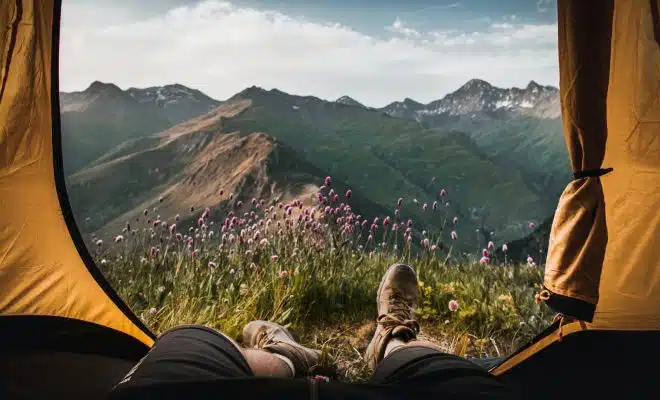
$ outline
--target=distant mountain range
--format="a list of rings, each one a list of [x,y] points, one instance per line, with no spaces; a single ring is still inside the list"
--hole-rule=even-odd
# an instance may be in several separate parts
[[[557,88],[550,86],[543,86],[531,80],[525,89],[515,88],[504,89],[495,87],[485,81],[478,79],[472,79],[455,91],[438,100],[423,104],[407,98],[400,102],[393,102],[380,110],[394,117],[409,118],[434,126],[461,117],[499,119],[523,118],[552,119],[560,118],[561,114],[559,92]]]
[[[122,90],[112,84],[95,82],[85,91],[60,95],[69,193],[78,218],[91,218],[86,230],[114,232],[146,208],[157,206],[162,215],[187,214],[189,207],[229,207],[237,201],[258,197],[266,199],[304,197],[316,191],[325,175],[332,175],[338,190],[353,189],[352,206],[364,215],[377,216],[392,215],[398,197],[406,198],[402,213],[414,217],[416,229],[440,229],[444,223],[439,214],[421,211],[421,203],[438,200],[441,187],[449,191],[449,205],[441,211],[459,218],[460,250],[471,253],[488,240],[509,241],[529,235],[528,221],[544,221],[552,214],[559,192],[567,180],[566,152],[557,111],[558,97],[556,89],[531,83],[526,89],[497,89],[483,81],[472,80],[455,92],[425,106],[408,99],[381,109],[368,108],[347,96],[328,102],[312,96],[297,96],[252,86],[224,101],[215,100],[198,91],[181,85]]]

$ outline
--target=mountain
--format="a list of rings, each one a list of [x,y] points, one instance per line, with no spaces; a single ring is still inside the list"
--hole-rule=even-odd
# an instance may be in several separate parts
[[[516,118],[556,119],[560,117],[561,113],[558,89],[551,86],[543,86],[531,80],[526,88],[498,88],[483,80],[477,79],[472,79],[455,91],[438,100],[433,101],[425,105],[410,99],[406,99],[402,102],[394,102],[380,110],[392,116],[410,118],[425,122],[432,126],[437,125],[441,122],[463,116],[473,118],[509,119]]]
[[[420,121],[421,119],[419,112],[425,109],[425,107],[423,104],[409,98],[405,98],[402,102],[394,102],[381,109],[381,111],[393,117],[414,119],[415,120]]]
[[[438,100],[423,104],[410,99],[390,104],[379,110],[393,117],[415,120],[426,128],[464,132],[468,134],[486,154],[501,163],[509,163],[523,173],[528,184],[540,193],[556,198],[561,192],[571,177],[568,156],[562,130],[560,99],[558,89],[551,86],[543,86],[532,80],[525,88],[498,88],[483,80],[472,79],[455,91]]]
[[[365,106],[359,102],[348,96],[343,96],[334,101],[337,103],[351,106],[355,106],[365,108]]]
[[[526,221],[544,218],[554,210],[555,199],[540,193],[528,185],[522,172],[505,162],[499,162],[485,154],[469,135],[459,132],[423,129],[418,122],[388,116],[379,111],[353,107],[346,107],[312,97],[293,96],[276,90],[269,91],[252,86],[227,101],[249,100],[251,105],[238,115],[225,121],[225,130],[245,133],[252,132],[266,132],[293,149],[310,162],[349,185],[356,191],[392,211],[399,197],[405,197],[404,212],[412,215],[421,226],[438,227],[443,223],[437,214],[421,212],[421,203],[437,201],[441,187],[452,193],[448,213],[458,215],[464,222],[460,229],[474,229],[478,227],[495,231],[498,239],[516,238],[525,233]],[[473,235],[464,238],[466,246],[475,242]],[[420,201],[419,205],[412,204],[415,197]]]
[[[82,92],[60,93],[60,105],[63,136],[63,146],[65,153],[76,155],[65,160],[65,172],[69,174],[80,169],[112,148],[126,140],[159,132],[176,124],[205,113],[218,106],[220,102],[211,98],[196,90],[180,85],[172,85],[142,89],[131,88],[125,91],[113,84],[96,81]]]
[[[294,96],[275,89],[267,90],[253,86],[235,95],[213,110],[158,133],[129,139],[116,146],[88,166],[68,178],[69,192],[78,219],[92,218],[87,230],[117,231],[127,221],[138,217],[143,209],[157,206],[161,216],[188,215],[187,207],[228,206],[227,193],[235,192],[235,199],[294,197],[316,191],[324,176],[331,175],[338,191],[352,188],[351,206],[361,214],[369,217],[393,215],[398,197],[403,197],[402,216],[413,219],[415,231],[445,229],[444,241],[453,228],[459,232],[458,251],[473,252],[491,238],[501,243],[527,235],[529,221],[540,221],[551,215],[556,204],[554,199],[541,193],[528,183],[523,171],[484,152],[470,135],[453,130],[426,129],[416,121],[384,115],[382,111],[325,101],[312,96]],[[426,202],[430,205],[437,200],[441,205],[437,211],[425,211],[420,206]],[[457,215],[460,222],[456,227],[445,224]],[[494,236],[473,235],[476,229]],[[450,194],[444,199],[439,196],[442,188]]]

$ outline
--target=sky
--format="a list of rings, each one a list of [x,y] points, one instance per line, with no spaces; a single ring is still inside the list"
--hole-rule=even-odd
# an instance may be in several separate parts
[[[531,79],[546,85],[558,86],[557,31],[556,0],[550,0],[236,0],[232,1],[210,0],[63,0],[60,52],[60,90],[65,91],[84,90],[92,81],[112,82],[124,89],[179,83],[199,90],[216,99],[223,100],[252,85],[270,89],[275,88],[295,95],[311,95],[330,100],[347,95],[369,106],[380,107],[407,97],[425,103],[438,99],[473,78],[479,78],[501,87],[525,87]]]

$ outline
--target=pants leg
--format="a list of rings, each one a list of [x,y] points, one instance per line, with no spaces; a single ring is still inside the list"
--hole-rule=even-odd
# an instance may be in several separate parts
[[[464,358],[444,353],[430,348],[418,346],[398,348],[391,353],[379,364],[370,381],[371,384],[395,387],[397,391],[404,392],[408,391],[412,394],[427,394],[439,397],[440,395],[453,396],[452,398],[507,399],[514,398],[513,392],[486,370],[478,365]]]

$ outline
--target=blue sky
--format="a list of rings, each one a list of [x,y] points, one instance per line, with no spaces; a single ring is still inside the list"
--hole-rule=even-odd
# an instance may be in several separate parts
[[[470,78],[483,78],[498,86],[524,86],[532,79],[544,84],[558,85],[556,6],[554,0],[413,0],[409,1],[379,0],[238,0],[234,1],[142,0],[138,2],[126,0],[63,0],[61,63],[61,89],[67,91],[82,90],[93,80],[113,82],[124,88],[179,83],[195,87],[221,100],[251,85],[280,89],[294,94],[313,95],[327,99],[348,95],[371,106],[379,106],[408,97],[424,102],[432,101],[457,88]]]

